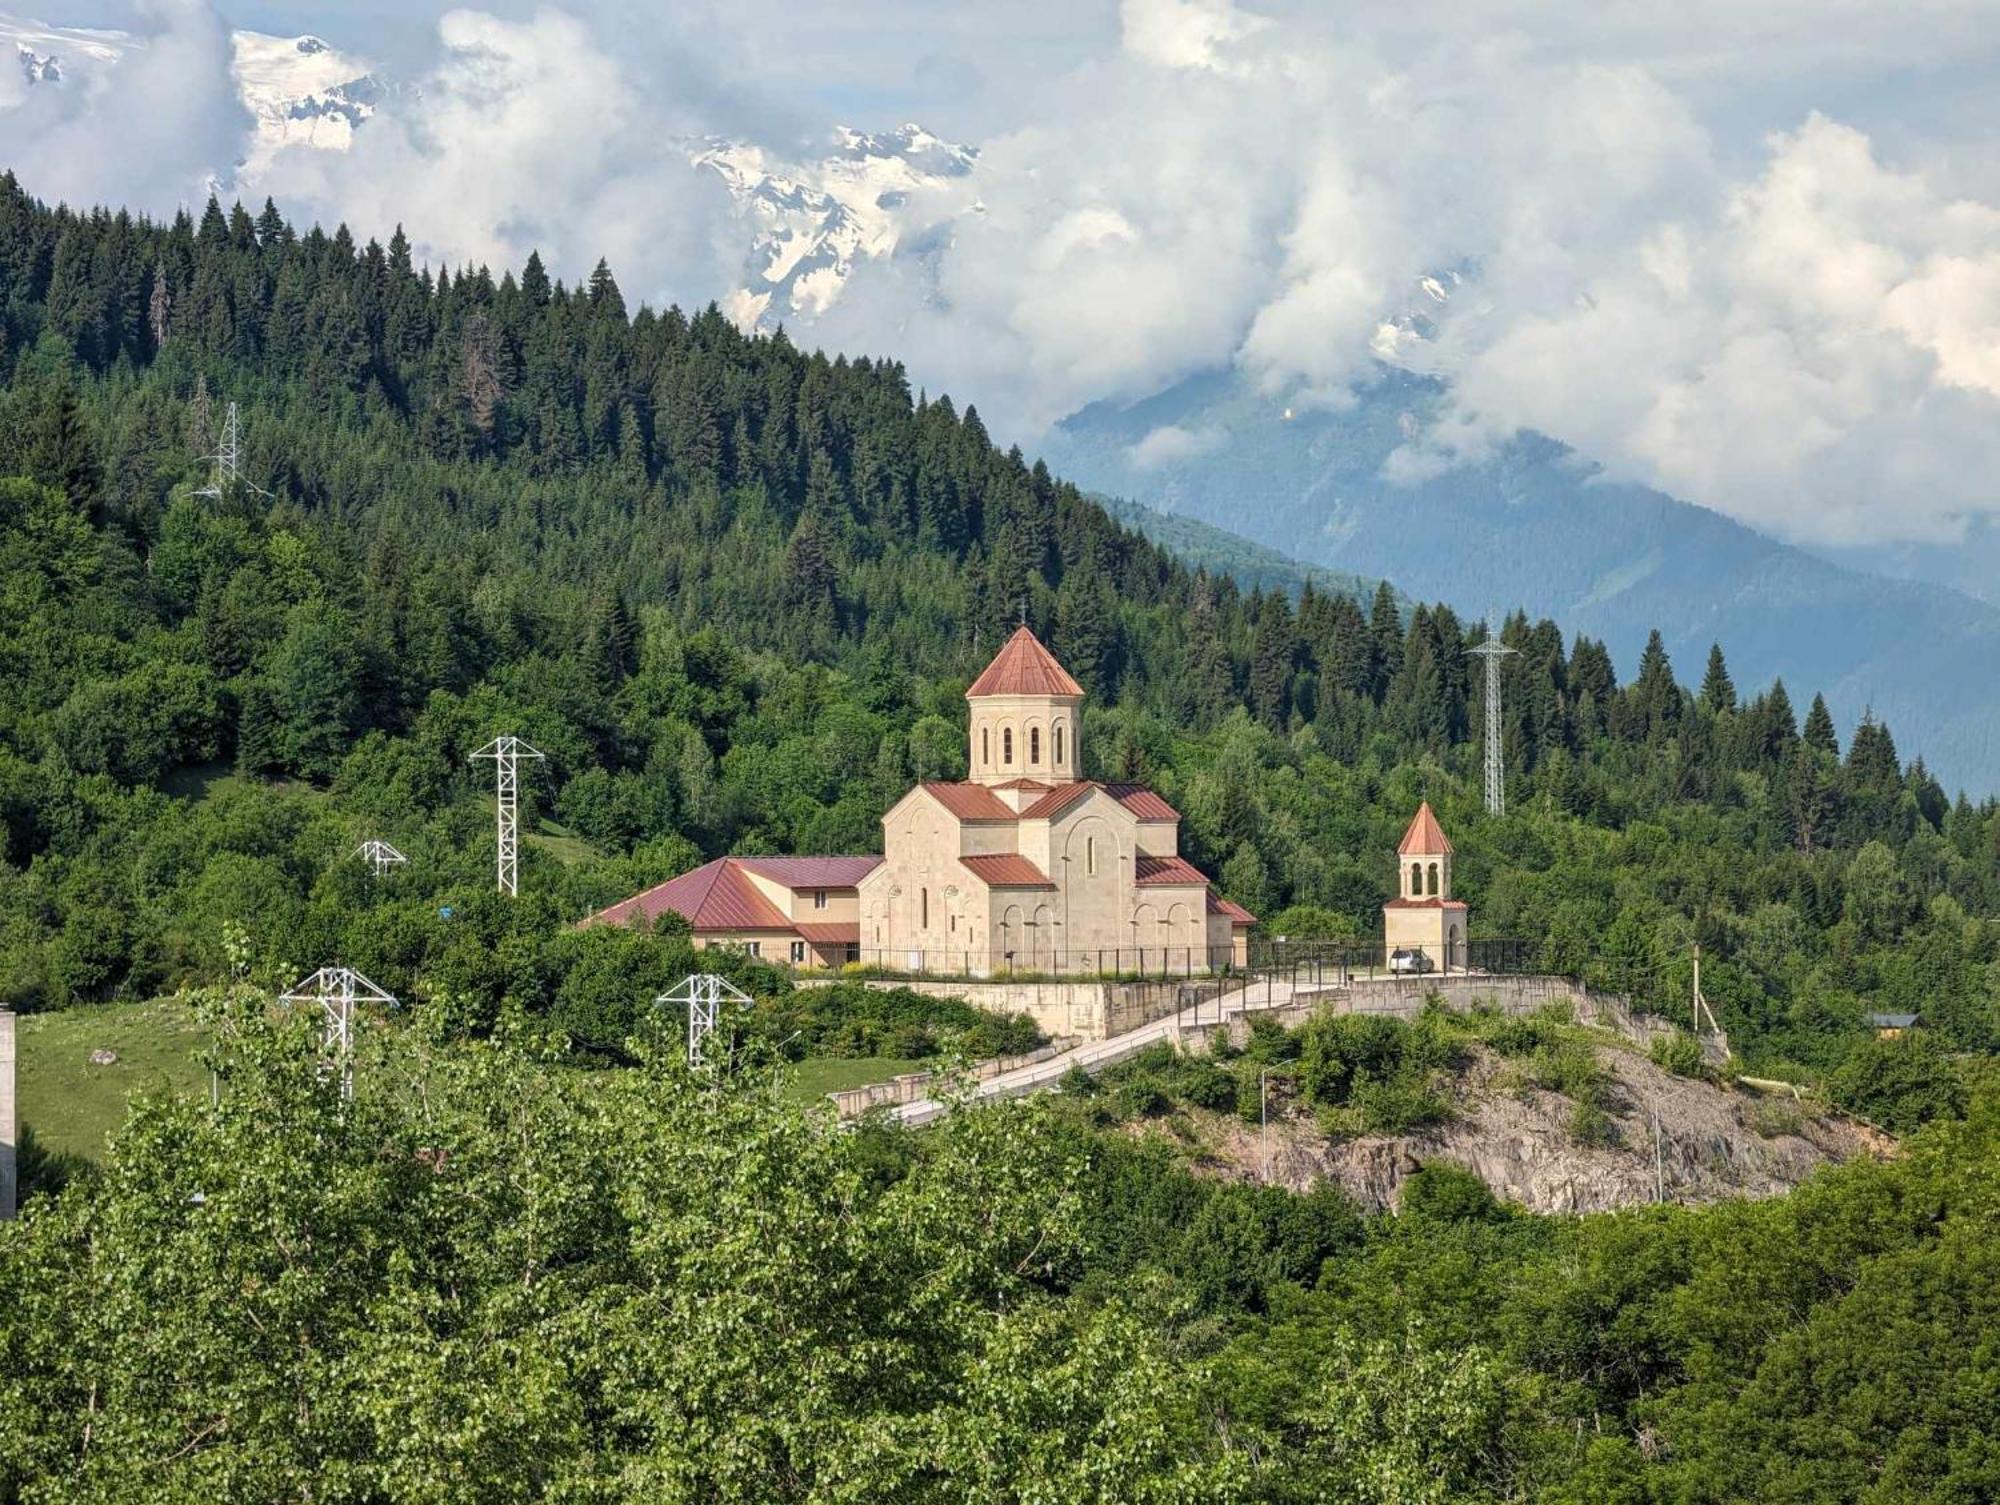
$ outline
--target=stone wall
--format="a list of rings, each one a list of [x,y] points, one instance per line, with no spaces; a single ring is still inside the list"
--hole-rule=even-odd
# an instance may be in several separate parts
[[[902,1073],[886,1081],[828,1094],[841,1118],[857,1117],[875,1108],[905,1104],[926,1097],[939,1081],[940,1074],[935,1072]],[[977,1081],[1050,1059],[1070,1048],[1074,1041],[1053,1041],[1030,1053],[988,1060],[974,1064],[966,1074],[970,1080]]]

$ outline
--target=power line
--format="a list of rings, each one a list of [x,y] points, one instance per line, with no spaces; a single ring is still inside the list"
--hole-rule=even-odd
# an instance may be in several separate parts
[[[194,495],[218,499],[239,486],[261,496],[269,496],[268,492],[243,479],[241,472],[241,452],[239,406],[233,401],[227,404],[225,422],[216,454],[204,457],[214,463],[210,484],[197,490]]]
[[[1485,665],[1484,793],[1486,807],[1490,815],[1499,816],[1505,814],[1505,771],[1501,713],[1501,659],[1518,651],[1502,644],[1489,616],[1487,638],[1481,645],[1469,651],[1469,656],[1483,658]]]
[[[290,1005],[315,1004],[322,1013],[322,1044],[330,1063],[340,1071],[342,1099],[353,1098],[353,1027],[355,1004],[360,1001],[394,1007],[396,999],[357,971],[346,967],[321,968],[280,996],[278,1002]]]
[[[370,839],[361,844],[355,854],[371,865],[377,879],[383,878],[391,867],[406,864],[409,859],[386,840]]]
[[[747,1005],[751,1003],[749,996],[716,974],[694,974],[653,1000],[656,1007],[684,1004],[687,1014],[687,1060],[691,1069],[701,1070],[710,1064],[706,1058],[706,1043],[718,1026],[721,1005],[726,1000]]]
[[[477,759],[490,759],[496,763],[497,782],[496,822],[498,851],[497,858],[497,890],[511,896],[518,894],[518,822],[519,764],[522,759],[543,760],[544,755],[516,736],[510,734],[498,737],[471,756]]]

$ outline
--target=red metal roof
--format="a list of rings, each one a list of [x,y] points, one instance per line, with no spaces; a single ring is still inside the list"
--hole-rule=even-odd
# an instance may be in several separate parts
[[[988,854],[960,857],[960,863],[977,877],[994,887],[1028,887],[1053,888],[1054,884],[1031,860],[1018,854]]]
[[[1022,819],[1052,819],[1098,787],[1091,782],[1074,782],[1055,786],[1037,800],[1025,807],[1021,813]]]
[[[799,923],[794,927],[802,938],[815,945],[843,944],[858,944],[860,927],[857,921],[844,924],[823,924]]]
[[[740,930],[791,930],[793,923],[757,889],[732,858],[720,858],[612,906],[587,919],[584,924],[649,924],[668,909],[682,914],[696,932]]]
[[[1007,641],[992,661],[967,691],[967,698],[1010,695],[1081,697],[1085,692],[1030,630],[1023,624]]]
[[[1454,849],[1436,819],[1427,801],[1421,803],[1398,848],[1399,855],[1450,855]]]
[[[1015,821],[1017,814],[985,786],[973,783],[927,782],[920,786],[960,819],[983,821]]]
[[[1026,791],[1046,791],[1054,786],[1044,781],[1023,777],[1001,783],[990,787],[1003,790]]]
[[[1179,812],[1158,794],[1145,786],[1134,783],[1110,783],[1102,786],[1141,821],[1179,821]]]
[[[1135,883],[1140,886],[1163,885],[1207,884],[1207,877],[1183,857],[1163,857],[1140,854],[1135,859]]]
[[[852,888],[877,867],[883,859],[870,855],[834,855],[830,856],[767,856],[734,858],[740,866],[756,874],[794,889]]]
[[[1226,915],[1230,918],[1233,926],[1247,926],[1256,923],[1256,917],[1246,909],[1239,905],[1210,891],[1207,897],[1207,909],[1209,913]]]

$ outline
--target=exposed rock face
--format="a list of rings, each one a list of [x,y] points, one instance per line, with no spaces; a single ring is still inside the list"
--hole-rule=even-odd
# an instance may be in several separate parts
[[[1657,1112],[1661,1137],[1659,1167],[1668,1201],[1699,1203],[1730,1197],[1763,1197],[1789,1191],[1820,1166],[1864,1155],[1894,1153],[1893,1141],[1864,1127],[1816,1112],[1810,1105],[1672,1076],[1629,1049],[1606,1045],[1598,1054],[1610,1081],[1608,1108],[1618,1140],[1610,1149],[1578,1145],[1569,1127],[1575,1104],[1561,1095],[1537,1089],[1508,1090],[1505,1064],[1483,1050],[1458,1081],[1458,1114],[1450,1124],[1408,1136],[1329,1139],[1302,1108],[1275,1113],[1268,1135],[1270,1180],[1297,1190],[1333,1181],[1369,1210],[1394,1209],[1404,1180],[1426,1161],[1446,1161],[1474,1172],[1501,1198],[1539,1213],[1597,1212],[1653,1201],[1656,1193],[1653,1123]],[[1258,1128],[1230,1117],[1202,1115],[1204,1149],[1196,1168],[1232,1178],[1257,1179],[1263,1172],[1264,1155]]]

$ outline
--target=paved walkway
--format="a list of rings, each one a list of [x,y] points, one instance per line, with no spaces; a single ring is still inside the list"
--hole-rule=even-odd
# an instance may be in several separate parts
[[[1093,1075],[1136,1054],[1155,1043],[1177,1037],[1182,1029],[1219,1025],[1242,1014],[1282,1007],[1294,1000],[1294,984],[1288,979],[1258,979],[1231,993],[1160,1018],[1118,1036],[1081,1045],[1043,1061],[975,1083],[966,1101],[1015,1096],[1052,1088],[1074,1067]],[[893,1118],[912,1127],[930,1124],[948,1112],[951,1103],[925,1097],[892,1109]],[[1329,990],[1316,983],[1296,990],[1301,995]]]

